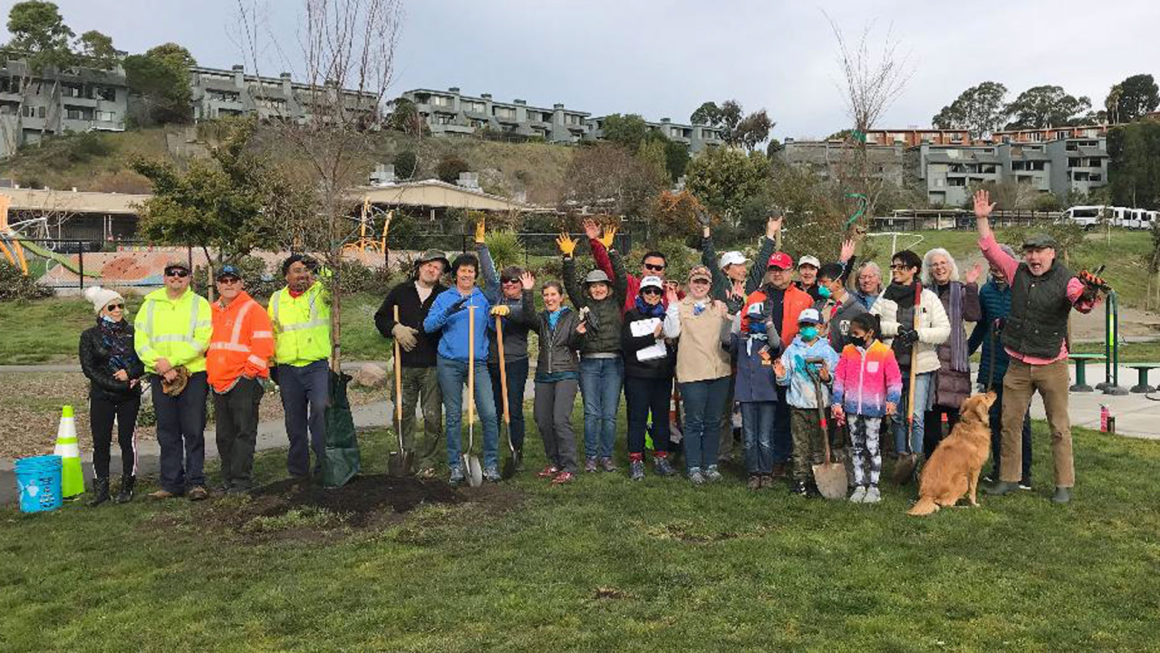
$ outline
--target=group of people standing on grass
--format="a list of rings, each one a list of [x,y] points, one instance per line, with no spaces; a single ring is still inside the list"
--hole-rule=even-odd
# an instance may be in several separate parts
[[[314,278],[317,266],[311,257],[295,254],[284,260],[281,269],[286,283],[263,308],[245,290],[241,273],[235,265],[222,265],[215,274],[216,299],[212,303],[190,289],[192,266],[185,260],[172,260],[163,267],[164,286],[146,295],[132,325],[126,318],[125,298],[113,290],[93,286],[84,292],[97,314],[97,324],[81,334],[79,355],[83,373],[90,379],[90,423],[93,439],[94,493],[89,505],[100,505],[110,500],[110,454],[113,426],[116,421],[123,475],[115,501],[132,501],[137,479],[137,453],[134,432],[144,390],[150,392],[155,415],[160,458],[159,488],[149,495],[157,499],[185,496],[194,501],[209,497],[204,469],[204,434],[208,398],[212,397],[221,470],[221,491],[231,494],[251,489],[259,407],[264,391],[263,379],[274,378],[279,385],[289,443],[288,470],[292,477],[305,478],[319,473],[325,452],[325,408],[329,399],[330,299],[323,283]]]
[[[576,256],[578,241],[564,233],[556,240],[562,257],[562,280],[539,284],[544,308],[536,310],[533,273],[513,266],[497,271],[484,240],[485,225],[477,224],[476,253],[462,253],[450,262],[437,250],[423,253],[412,278],[393,288],[374,318],[380,332],[402,344],[404,446],[417,452],[421,475],[436,474],[441,404],[446,417],[443,434],[451,484],[465,481],[461,458],[462,399],[469,369],[474,369],[475,404],[483,432],[483,476],[499,481],[499,410],[503,397],[498,366],[505,366],[512,447],[521,452],[527,435],[521,412],[529,369],[528,335],[535,332],[540,342],[533,380],[533,414],[549,463],[538,475],[555,483],[570,483],[579,472],[615,471],[616,420],[622,393],[626,404],[629,476],[643,479],[650,449],[656,475],[672,476],[678,455],[690,482],[699,484],[721,480],[720,463],[731,456],[734,405],[739,409],[748,488],[757,490],[786,477],[794,494],[815,494],[811,465],[821,462],[825,437],[839,450],[848,447],[854,485],[851,501],[878,502],[882,455],[880,433],[888,421],[894,453],[915,454],[915,473],[958,419],[958,408],[977,383],[1001,395],[992,410],[995,493],[1030,487],[1030,434],[1028,408],[1033,390],[1043,394],[1051,427],[1056,472],[1054,500],[1066,502],[1074,482],[1066,408],[1066,321],[1072,306],[1087,312],[1099,295],[1087,276],[1074,277],[1055,258],[1055,241],[1040,235],[1023,242],[1023,264],[1011,248],[997,244],[986,223],[992,206],[984,191],[975,197],[981,250],[990,264],[991,277],[980,291],[981,263],[962,273],[946,249],[931,249],[923,258],[906,249],[892,254],[889,284],[873,262],[862,265],[848,288],[856,243],[845,241],[835,263],[804,254],[797,261],[777,247],[782,217],[771,216],[754,262],[739,251],[715,253],[708,215],[703,215],[702,261],[680,283],[666,276],[668,264],[664,252],[646,251],[636,274],[627,272],[622,256],[614,247],[616,228],[584,222],[593,269],[584,273]],[[583,444],[578,446],[570,418],[578,391],[583,403]],[[683,422],[679,435],[673,432],[670,413],[678,397]],[[983,360],[974,383],[968,358],[982,346]],[[415,441],[416,405],[424,406],[424,437]],[[505,344],[501,361],[496,342],[500,330]],[[450,272],[452,287],[439,285],[443,273]],[[819,420],[819,408],[834,419]]]

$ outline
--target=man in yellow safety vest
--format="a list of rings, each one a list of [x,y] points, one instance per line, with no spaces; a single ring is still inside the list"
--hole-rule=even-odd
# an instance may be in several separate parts
[[[172,260],[164,268],[164,287],[147,294],[135,320],[134,347],[150,376],[157,427],[157,439],[160,449],[160,489],[149,496],[160,500],[186,494],[190,500],[201,500],[207,497],[204,472],[204,432],[206,417],[207,380],[205,355],[212,332],[212,313],[208,301],[190,289],[190,265],[183,260]]]
[[[329,358],[331,354],[330,295],[321,282],[313,279],[317,264],[311,257],[294,253],[283,262],[282,271],[287,285],[270,298],[268,313],[274,330],[275,348],[273,376],[279,387],[285,415],[285,425],[289,441],[288,472],[292,477],[307,477],[310,473],[309,449],[313,449],[315,456],[313,471],[319,475],[325,454],[325,408],[329,398]],[[306,440],[309,429],[309,448]]]

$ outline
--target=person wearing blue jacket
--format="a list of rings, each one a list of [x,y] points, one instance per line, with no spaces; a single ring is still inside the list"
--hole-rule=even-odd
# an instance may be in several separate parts
[[[780,348],[780,339],[765,311],[764,303],[753,303],[747,309],[748,333],[741,333],[741,312],[737,313],[732,324],[729,348],[736,362],[734,400],[740,404],[741,411],[745,462],[749,476],[747,487],[752,490],[773,486],[772,465],[773,446],[772,441],[777,395],[776,379],[773,369],[773,363]]]
[[[431,334],[440,334],[437,350],[437,376],[443,398],[446,429],[446,442],[451,485],[460,485],[465,477],[461,462],[461,433],[463,388],[467,381],[470,358],[475,360],[474,399],[483,431],[483,475],[486,480],[494,482],[500,479],[498,471],[498,421],[487,364],[491,305],[482,290],[475,285],[480,263],[474,255],[465,253],[456,257],[452,264],[452,275],[456,285],[437,296],[423,322],[424,332]],[[474,351],[469,350],[470,314],[474,310]]]
[[[823,433],[817,410],[819,400],[824,410],[830,405],[828,385],[832,380],[839,358],[827,339],[820,337],[821,317],[816,309],[808,308],[801,311],[798,318],[799,332],[774,365],[778,385],[788,386],[786,400],[791,409],[791,428],[793,436],[794,465],[792,491],[799,495],[816,494],[816,487],[812,483],[812,464],[822,463]],[[812,375],[817,375],[821,381],[821,397],[816,390]],[[812,359],[822,359],[823,363],[810,362]]]

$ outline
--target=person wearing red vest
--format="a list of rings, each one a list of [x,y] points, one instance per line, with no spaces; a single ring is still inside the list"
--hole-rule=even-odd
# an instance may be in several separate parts
[[[216,439],[221,465],[223,489],[227,493],[241,493],[251,488],[259,404],[264,393],[262,379],[269,378],[268,361],[274,353],[273,331],[267,312],[243,290],[243,282],[235,265],[224,265],[216,277],[219,299],[211,305],[213,330],[206,358],[207,377],[212,389],[216,427]]]
[[[814,300],[808,293],[793,285],[793,258],[784,252],[775,252],[768,259],[766,276],[761,287],[749,295],[742,313],[742,333],[748,334],[749,306],[760,302],[764,307],[760,314],[767,316],[767,333],[770,341],[780,338],[782,351],[788,347],[798,333],[798,318],[802,311],[813,306]],[[793,451],[789,408],[786,398],[786,387],[778,385],[773,434],[773,478],[785,478]]]

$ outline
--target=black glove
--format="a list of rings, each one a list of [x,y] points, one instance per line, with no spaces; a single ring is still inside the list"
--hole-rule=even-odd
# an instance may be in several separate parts
[[[740,311],[744,307],[746,300],[745,296],[730,295],[725,300],[726,307],[730,315],[734,315]]]
[[[919,341],[919,334],[915,329],[904,327],[900,327],[896,338],[905,345],[913,345]]]
[[[469,296],[461,298],[451,305],[448,310],[449,314],[457,312],[463,308],[470,298],[470,294]]]

